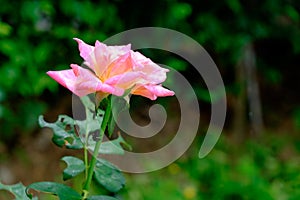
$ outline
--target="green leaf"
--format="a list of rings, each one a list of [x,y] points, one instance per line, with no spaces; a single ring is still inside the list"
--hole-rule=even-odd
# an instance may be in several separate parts
[[[128,148],[130,150],[131,150],[131,146],[127,143],[126,142],[120,134],[119,137],[116,139],[103,142],[101,144],[100,148],[99,153],[104,154],[113,154],[122,155],[124,154],[124,150],[122,146],[120,145],[122,144]],[[90,142],[88,148],[92,151],[94,150],[96,143],[97,142]]]
[[[82,149],[83,147],[82,141],[80,139],[77,135],[75,131],[75,124],[74,120],[70,117],[65,115],[59,115],[57,122],[51,123],[45,122],[43,116],[39,116],[39,125],[42,127],[47,127],[52,129],[53,131],[53,135],[52,140],[57,146],[61,147],[65,146],[70,149]]]
[[[123,96],[121,97],[116,96],[112,96],[111,100],[112,108],[112,113],[109,121],[108,130],[109,138],[113,134],[114,128],[116,124],[116,121],[114,120],[117,120],[119,115],[122,111],[124,111],[128,110],[130,105],[129,104],[129,96],[130,90],[127,90]]]
[[[118,139],[110,141],[104,142],[101,144],[99,152],[103,154],[112,154],[123,155],[124,153],[124,151],[122,147],[119,142],[120,142],[120,136]]]
[[[114,165],[107,161],[102,159],[98,159],[98,161],[97,161],[94,173],[94,177],[95,181],[101,185],[106,189],[111,192],[117,193],[115,192],[117,192],[123,188],[125,184],[125,179],[120,170],[115,167]]]
[[[84,107],[85,111],[86,119],[84,120],[76,120],[75,122],[79,127],[79,133],[84,139],[85,137],[85,135],[99,130],[102,122],[104,111],[100,110],[98,112],[96,117],[95,114],[95,103],[87,96],[85,96],[80,99]]]
[[[66,156],[61,159],[67,163],[67,167],[63,172],[63,179],[64,181],[72,178],[76,176],[85,170],[84,162],[82,160],[72,156]]]
[[[99,109],[98,110],[96,114],[95,107],[95,102],[92,101],[89,97],[90,96],[85,96],[80,98],[85,110],[85,120],[75,120],[76,125],[78,126],[79,134],[79,135],[84,142],[85,145],[87,146],[91,145],[95,145],[95,135],[96,137],[98,133],[99,135],[99,130],[103,119],[104,111]]]
[[[101,195],[97,196],[92,196],[86,199],[89,200],[118,200],[118,199],[113,197]]]
[[[120,145],[122,144],[128,148],[130,150],[131,150],[131,146],[125,141],[121,135],[118,135],[120,136],[116,139],[108,141],[102,143],[100,147],[100,153],[103,154],[117,154],[122,155],[124,154],[124,150],[122,146]]]
[[[96,142],[93,137],[93,134],[97,134],[101,123],[102,123],[104,111],[102,110],[98,110],[97,117],[95,117],[95,103],[87,96],[81,97],[81,101],[85,107],[86,120],[82,121],[76,120],[76,123],[79,127],[79,134],[86,140],[85,143],[92,152],[95,147]],[[124,151],[121,145],[122,144],[131,149],[131,148],[120,135],[117,139],[105,142],[102,143],[100,147],[99,153],[106,154],[124,154]],[[117,97],[113,97],[112,100],[115,117],[126,107],[128,107],[128,103],[122,98]],[[112,134],[114,125],[114,120],[111,116],[108,128],[109,130],[109,137]],[[110,102],[106,99],[101,102],[101,105],[104,109]],[[86,133],[89,133],[88,137],[86,137]]]
[[[32,198],[31,196],[27,196],[25,190],[26,192],[26,187],[21,183],[16,184],[12,185],[5,185],[1,183],[0,184],[0,190],[5,190],[11,193],[15,196],[16,200],[37,200],[37,198],[36,197]]]
[[[29,190],[32,189],[38,191],[40,191],[44,193],[48,193],[59,197],[60,200],[81,200],[81,195],[71,188],[65,185],[59,183],[51,182],[38,182],[30,185],[26,188],[26,193],[28,197],[30,197]]]

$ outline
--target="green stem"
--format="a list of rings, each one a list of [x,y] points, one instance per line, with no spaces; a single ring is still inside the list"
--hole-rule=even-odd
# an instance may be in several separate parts
[[[111,111],[111,102],[109,101],[102,121],[100,130],[98,142],[97,140],[94,150],[93,155],[90,162],[90,167],[89,165],[86,181],[83,187],[83,195],[82,193],[83,198],[81,199],[85,199],[87,198],[91,183],[93,174],[100,148],[107,125],[110,117]]]
[[[88,144],[89,132],[87,131],[85,135],[84,153],[84,157],[85,173],[85,180],[87,180],[88,170],[89,165],[88,160]],[[86,109],[86,116],[88,116],[90,111],[88,110],[90,109]],[[88,130],[88,125],[90,124],[86,124],[86,130]],[[95,108],[95,112],[97,112],[96,107]]]
[[[85,180],[87,180],[88,168],[88,149],[86,144],[84,147],[84,156],[85,170]]]

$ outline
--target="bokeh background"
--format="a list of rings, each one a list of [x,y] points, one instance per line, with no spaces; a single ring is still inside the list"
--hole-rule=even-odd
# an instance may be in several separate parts
[[[198,97],[201,113],[201,120],[197,138],[187,152],[177,161],[164,169],[151,173],[135,175],[126,173],[127,185],[117,196],[121,199],[154,200],[161,198],[174,200],[191,199],[300,199],[300,97],[299,93],[300,79],[300,0],[258,0],[186,1],[170,0],[136,1],[114,0],[92,1],[82,0],[44,1],[33,0],[29,1],[0,0],[0,181],[9,184],[21,181],[26,185],[36,181],[62,181],[61,174],[64,164],[59,160],[61,156],[82,153],[59,149],[51,143],[51,131],[47,129],[39,129],[37,122],[38,115],[43,114],[48,121],[55,121],[58,114],[72,114],[71,105],[71,93],[46,75],[46,71],[68,69],[70,63],[81,63],[76,42],[71,39],[77,37],[92,45],[96,40],[102,41],[115,34],[133,28],[151,26],[169,28],[186,34],[201,44],[209,53],[217,65],[225,82],[228,111],[224,130],[215,148],[206,158],[198,159],[197,154],[209,122],[211,98],[200,75],[196,75],[192,66],[180,57],[159,50],[146,50],[142,52],[156,62],[168,65],[182,73],[191,83]],[[132,103],[131,109],[137,120],[148,122],[147,105],[152,104],[142,98],[136,98]],[[162,142],[165,135],[171,138],[172,134],[163,133],[154,140],[148,141],[147,145],[129,138],[133,145],[143,152],[143,147],[163,146]],[[161,101],[167,110],[174,110],[177,104],[170,98]],[[80,186],[80,180],[67,183]],[[0,199],[7,195],[1,192]],[[172,116],[180,115],[174,111]],[[172,74],[168,77],[172,82]]]

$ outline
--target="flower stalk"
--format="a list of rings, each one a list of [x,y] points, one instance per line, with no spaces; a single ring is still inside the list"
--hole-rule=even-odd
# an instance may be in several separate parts
[[[96,143],[93,153],[88,169],[86,177],[86,180],[84,184],[82,194],[83,198],[82,198],[83,200],[87,198],[89,191],[93,175],[95,166],[96,166],[97,158],[99,154],[100,147],[102,142],[105,131],[110,118],[111,112],[111,102],[109,101],[104,115],[103,118],[100,129],[98,141]],[[96,117],[98,117],[97,114]]]

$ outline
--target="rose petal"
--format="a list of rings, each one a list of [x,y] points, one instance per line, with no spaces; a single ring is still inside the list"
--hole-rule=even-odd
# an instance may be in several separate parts
[[[86,69],[74,64],[71,65],[71,66],[74,72],[74,74],[78,74],[77,77],[76,84],[76,88],[75,88],[77,93],[80,92],[81,96],[83,96],[92,93],[101,91],[107,93],[113,94],[119,96],[120,96],[124,93],[124,89],[121,89],[111,85],[104,83],[102,83],[100,79],[94,74],[87,69]]]
[[[63,86],[67,88],[75,94],[81,97],[95,92],[100,91],[113,94],[120,96],[124,93],[124,90],[120,90],[120,89],[107,84],[101,83],[101,81],[91,72],[87,69],[85,69],[75,64],[71,64],[72,69],[68,70],[56,71],[48,71],[47,74]]]
[[[125,54],[129,52],[131,47],[131,45],[119,46],[108,46],[98,41],[96,41],[94,53],[95,59],[97,64],[95,67],[95,71],[97,75],[97,76],[101,77],[103,74],[107,69],[106,68],[116,59],[120,56]]]
[[[113,59],[130,51],[131,49],[131,44],[123,45],[118,45],[120,46],[115,45],[111,46],[108,46],[103,43],[102,43],[97,40],[95,44],[96,49],[99,46],[104,45],[106,49],[106,51],[110,54],[111,58],[112,59]]]
[[[123,74],[127,72],[132,71],[133,64],[133,60],[132,60],[129,52],[125,54],[120,56],[113,61],[113,62],[108,65],[106,69],[103,73],[101,77],[105,80],[111,77],[118,75]]]
[[[145,83],[156,84],[158,84],[164,82],[166,79],[166,72],[170,71],[169,70],[161,67],[160,66],[156,64],[148,58],[138,52],[131,51],[132,60],[133,59],[135,64],[134,69],[136,71],[141,71],[148,75],[145,78]]]
[[[158,97],[173,96],[175,93],[172,91],[162,87],[161,85],[137,85],[132,89],[131,93],[135,95],[140,95],[148,98],[152,100],[156,100],[157,98]]]
[[[94,47],[90,45],[87,44],[81,40],[77,38],[74,38],[74,40],[78,43],[78,47],[80,52],[80,56],[85,60],[87,61],[87,65],[93,70],[94,70],[94,66],[95,60],[94,58],[92,61],[91,63],[91,56],[93,56],[92,54],[94,50]]]
[[[77,65],[73,64],[71,64],[71,70],[54,71],[50,71],[46,73],[55,80],[62,85],[67,88],[75,94],[81,97],[94,92],[101,88],[101,83],[99,79],[91,72],[87,69],[85,69]]]
[[[135,85],[143,76],[144,75],[140,72],[128,72],[123,74],[117,75],[106,80],[105,83],[110,85],[114,85],[116,87],[122,88],[126,90],[129,89]]]
[[[48,75],[56,81],[63,86],[67,88],[69,87],[76,81],[76,77],[72,69],[68,70],[56,71],[48,71],[47,74]]]

